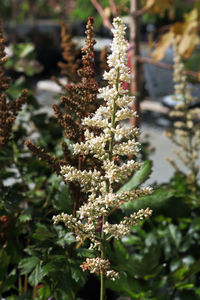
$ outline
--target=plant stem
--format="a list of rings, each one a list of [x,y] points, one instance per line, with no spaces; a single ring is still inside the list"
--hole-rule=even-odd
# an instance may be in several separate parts
[[[101,281],[100,296],[100,300],[104,300],[104,276],[102,271],[100,277],[101,275]]]
[[[37,288],[36,285],[33,289],[32,300],[33,298],[34,300],[37,295]]]
[[[101,271],[100,278],[101,285],[100,288],[100,300],[104,300],[105,290],[105,281],[103,271]],[[105,235],[103,230],[101,232],[102,247],[101,250],[101,259],[104,259],[105,257]],[[104,222],[105,224],[105,216],[103,216],[102,219],[102,229],[103,227]]]
[[[22,283],[21,276],[19,276],[18,279],[18,293],[20,297],[22,294]]]
[[[105,259],[105,235],[103,229],[103,227],[106,221],[106,217],[104,214],[102,217],[102,221],[101,240],[101,259]],[[100,300],[104,300],[105,292],[105,280],[104,276],[103,271],[101,271],[100,278],[101,285],[100,288]],[[109,160],[112,160],[113,156],[113,148],[114,136],[114,132],[111,131],[111,138],[109,144]],[[117,108],[116,103],[117,97],[114,101],[113,106],[113,111],[111,123],[111,127],[114,128],[115,128],[115,117]],[[118,71],[116,83],[116,89],[118,92],[119,88],[119,68]],[[110,185],[109,180],[106,180],[106,190],[108,194],[109,192],[109,187]]]
[[[24,293],[26,294],[27,293],[28,283],[28,274],[25,274],[24,283]]]

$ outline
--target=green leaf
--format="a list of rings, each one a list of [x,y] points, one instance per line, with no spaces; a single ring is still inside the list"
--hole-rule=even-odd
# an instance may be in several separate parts
[[[180,245],[182,239],[182,235],[180,231],[177,227],[178,226],[176,226],[172,224],[171,223],[168,227],[170,237],[172,241],[176,247],[178,249]]]
[[[170,264],[170,268],[171,272],[173,272],[177,270],[181,265],[181,261],[180,258],[175,258],[171,260]]]
[[[189,284],[181,283],[176,286],[178,289],[179,290],[189,289],[193,289],[195,287],[194,284],[191,284],[187,283]]]
[[[29,280],[29,283],[33,286],[37,286],[41,281],[46,274],[47,274],[43,268],[42,269],[41,262],[37,264],[35,269],[33,271],[29,277],[28,282]]]
[[[148,179],[150,174],[151,174],[152,170],[152,161],[148,160],[145,160],[141,168],[137,171],[127,183],[120,188],[117,193],[118,194],[123,191],[128,192],[136,188]]]
[[[138,244],[141,244],[141,238],[135,235],[128,235],[130,236],[126,236],[122,238],[122,240],[123,244],[128,245],[134,245],[134,246]]]
[[[71,232],[69,232],[65,234],[63,238],[63,240],[65,243],[65,245],[69,245],[77,241],[76,240],[76,239],[73,233]]]
[[[127,214],[134,211],[147,207],[150,207],[153,211],[154,215],[156,211],[161,211],[159,210],[163,209],[163,206],[167,205],[168,200],[174,195],[174,191],[167,189],[164,187],[159,187],[154,191],[152,195],[149,195],[145,197],[143,197],[132,202],[130,201],[123,204],[122,208]]]
[[[18,217],[20,218],[18,218],[21,223],[25,223],[31,220],[32,218],[31,214],[26,212],[24,212]]]
[[[49,285],[48,287],[46,283],[45,285],[39,288],[37,293],[38,293],[39,296],[43,299],[48,299],[51,295],[51,291]]]
[[[138,277],[146,279],[157,276],[157,274],[161,271],[162,265],[161,267],[159,263],[160,255],[160,250],[159,245],[153,245],[143,254],[136,254],[132,255],[132,268],[134,275],[138,276]]]
[[[17,49],[19,57],[22,58],[24,58],[33,53],[33,52],[35,48],[33,44],[31,43],[21,43],[17,45],[18,49]]]
[[[19,265],[19,269],[21,269],[20,273],[22,274],[26,274],[31,272],[35,266],[39,263],[39,258],[35,256],[27,258],[25,258],[20,261]]]
[[[142,287],[140,286],[139,281],[126,275],[125,271],[120,273],[120,278],[117,280],[116,281],[106,280],[106,287],[118,293],[118,294],[128,296],[133,298],[134,299],[138,299],[134,297],[138,294],[137,293],[142,291],[143,289],[144,291],[144,286]]]
[[[121,262],[119,261],[123,262],[129,258],[129,254],[128,252],[121,242],[117,240],[114,240],[114,243],[115,255],[118,261]]]
[[[84,248],[80,248],[78,249],[77,250],[77,256],[79,257],[86,258],[86,257],[90,258],[94,258],[95,256],[95,255],[94,251],[89,249]]]
[[[0,252],[0,281],[2,281],[5,275],[10,261],[10,257],[9,257],[4,249],[3,248]]]
[[[15,289],[16,285],[15,286],[17,278],[16,269],[14,269],[8,274],[6,274],[6,279],[3,283],[3,287],[2,288],[3,288],[1,292],[5,293],[6,292],[12,290],[10,289]],[[1,290],[1,287],[0,289]]]
[[[62,182],[59,187],[55,196],[53,200],[53,207],[58,211],[67,211],[69,212],[72,208],[72,200],[70,196],[69,187],[65,184]]]
[[[72,277],[75,281],[76,282],[81,286],[83,286],[85,284],[87,277],[87,273],[83,272],[81,268],[79,267],[81,266],[72,266],[71,269]]]

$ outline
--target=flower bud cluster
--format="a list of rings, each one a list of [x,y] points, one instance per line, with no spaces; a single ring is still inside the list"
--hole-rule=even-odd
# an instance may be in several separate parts
[[[118,182],[122,182],[128,178],[133,172],[133,171],[137,170],[141,167],[141,163],[136,162],[133,160],[128,161],[127,163],[123,163],[121,166],[117,166],[114,162],[115,161],[111,161],[108,159],[106,160],[105,160],[102,168],[105,170],[105,178],[109,180],[111,182],[109,183]]]
[[[81,265],[82,270],[84,271],[89,270],[91,274],[92,273],[95,273],[99,275],[101,273],[105,274],[106,277],[112,280],[118,279],[119,277],[119,273],[114,271],[115,270],[109,270],[110,266],[110,263],[108,259],[102,259],[99,257],[95,257],[97,258],[87,258],[85,262]]]
[[[103,181],[103,176],[101,176],[101,173],[95,169],[93,171],[89,170],[89,171],[84,170],[84,171],[79,170],[72,166],[67,165],[61,167],[61,173],[65,179],[66,182],[71,182],[75,181],[79,182],[81,186],[82,186],[84,191],[86,190],[87,192],[91,190],[94,191],[95,189],[97,192],[101,184],[101,181]]]
[[[127,53],[128,45],[124,38],[125,34],[125,26],[119,18],[115,18],[113,25],[114,27],[113,31],[114,37],[111,47],[112,52],[108,59],[110,70],[104,74],[104,78],[108,80],[109,86],[99,89],[99,97],[103,98],[105,105],[98,108],[96,112],[83,120],[82,124],[87,126],[84,136],[84,142],[76,143],[73,149],[75,154],[81,154],[82,156],[90,154],[101,161],[101,171],[93,170],[94,171],[78,170],[74,167],[68,166],[61,166],[62,172],[66,182],[78,181],[83,190],[88,196],[87,200],[77,211],[76,218],[66,214],[62,214],[53,218],[55,222],[62,221],[70,229],[75,233],[77,241],[84,241],[84,237],[90,239],[90,249],[94,249],[101,252],[101,258],[97,257],[92,259],[87,259],[81,266],[84,271],[88,270],[92,273],[100,274],[102,271],[105,276],[113,280],[117,278],[119,274],[110,269],[110,262],[104,258],[105,253],[104,250],[106,242],[113,236],[118,239],[130,233],[130,226],[133,226],[141,220],[150,216],[152,212],[149,208],[135,213],[129,217],[125,217],[119,224],[109,224],[107,219],[114,209],[117,209],[123,202],[132,201],[142,196],[152,193],[152,188],[139,188],[130,192],[115,193],[115,189],[116,183],[123,183],[137,170],[141,167],[142,163],[132,160],[128,160],[128,155],[137,155],[139,148],[139,144],[136,140],[138,136],[139,132],[137,128],[127,128],[120,122],[137,115],[128,107],[133,100],[123,88],[122,82],[130,83],[130,77],[129,70],[127,66]],[[91,127],[98,127],[100,132],[92,132]]]

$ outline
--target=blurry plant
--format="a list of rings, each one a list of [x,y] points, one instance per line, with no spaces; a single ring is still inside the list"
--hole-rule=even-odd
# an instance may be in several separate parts
[[[23,200],[22,193],[25,192],[23,182],[19,185],[16,181],[11,188],[5,185],[5,180],[15,176],[16,167],[18,163],[18,149],[16,143],[13,139],[14,134],[13,129],[14,122],[22,107],[22,106],[26,101],[27,95],[27,91],[23,90],[20,97],[15,100],[9,100],[6,92],[9,86],[10,79],[5,76],[4,66],[6,61],[5,48],[3,42],[2,24],[0,22],[0,179],[0,233],[1,237],[0,260],[1,267],[0,278],[0,296],[6,288],[7,273],[10,265],[16,263],[19,256],[20,249],[18,236],[15,236],[15,230],[12,230],[16,223],[16,217],[18,214],[16,207],[16,202]],[[22,232],[20,226],[18,228],[18,232]],[[17,275],[13,273],[12,276]],[[20,169],[16,169],[20,172]],[[12,169],[15,168],[15,171]]]
[[[198,253],[200,249],[199,236],[200,236],[199,217],[191,218],[189,213],[187,217],[176,219],[154,213],[156,214],[151,218],[151,222],[144,222],[140,229],[137,225],[130,236],[123,238],[121,242],[115,241],[112,248],[108,252],[110,258],[121,272],[120,280],[114,282],[108,281],[106,286],[121,295],[128,296],[132,299],[155,299],[164,300],[173,299],[182,300],[199,299],[199,279],[200,263]]]
[[[24,90],[19,98],[15,100],[8,102],[8,98],[5,92],[9,87],[10,78],[6,77],[5,76],[4,66],[6,62],[6,57],[3,37],[2,30],[2,25],[0,22],[0,93],[1,91],[0,98],[0,109],[1,113],[0,120],[0,149],[2,149],[4,145],[8,143],[12,131],[12,127],[15,120],[22,106],[26,101],[27,91]]]
[[[101,1],[101,5],[95,0],[85,0],[87,1],[76,0],[77,4],[72,14],[73,19],[77,18],[81,20],[85,20],[87,17],[91,15],[95,17],[95,21],[98,28],[102,23],[102,14],[106,16],[106,19],[110,19],[111,17],[115,17],[118,15],[123,15],[128,13],[129,9],[129,0],[115,0],[117,1],[109,0],[105,0]],[[103,8],[100,8],[101,14],[99,14],[99,10],[97,10],[97,6],[98,8],[101,6]],[[105,25],[104,19],[103,22],[106,27],[108,23],[107,21]]]
[[[168,0],[164,2],[162,2],[159,0],[145,0],[143,4],[143,8],[145,11],[147,10],[149,14],[164,15],[167,10],[168,12],[169,7],[171,6],[173,2],[172,0]]]
[[[165,52],[173,43],[174,39],[178,40],[178,44],[177,49],[178,53],[186,58],[188,58],[194,50],[195,48],[199,43],[199,7],[196,5],[196,7],[195,7],[186,14],[184,16],[184,20],[181,22],[177,22],[170,26],[170,29],[161,36],[155,50],[153,51],[153,55],[154,59],[159,60],[161,60],[164,56]],[[196,4],[198,4],[197,0]]]
[[[7,89],[7,95],[12,99],[13,99],[19,96],[22,89],[26,88],[28,91],[28,101],[30,105],[26,108],[31,110],[31,107],[38,108],[39,105],[33,95],[33,93],[30,87],[29,79],[33,76],[41,72],[44,69],[36,59],[35,46],[31,43],[20,43],[18,44],[12,44],[7,47],[8,57],[5,66],[6,71],[11,72],[11,73],[15,72],[20,76],[16,79],[12,81],[12,85]]]
[[[114,29],[113,28],[114,38],[111,47],[112,52],[108,59],[110,71],[104,73],[104,79],[108,79],[108,86],[101,89],[99,96],[104,99],[106,105],[100,106],[93,115],[82,120],[82,124],[90,127],[84,133],[85,140],[73,145],[74,154],[84,156],[89,154],[101,161],[101,168],[103,173],[96,169],[87,171],[73,166],[65,165],[61,167],[61,173],[67,182],[78,182],[81,186],[84,193],[88,194],[88,199],[76,212],[76,217],[66,213],[55,216],[53,218],[55,224],[62,221],[75,235],[78,242],[84,243],[87,237],[90,241],[90,249],[94,250],[94,258],[88,258],[81,265],[83,272],[87,270],[100,276],[101,285],[100,292],[100,299],[103,300],[105,296],[105,286],[104,282],[106,278],[116,280],[120,274],[112,269],[106,254],[107,248],[107,243],[113,238],[120,239],[130,233],[130,226],[133,226],[141,220],[150,216],[152,212],[149,208],[142,209],[128,217],[124,217],[122,221],[118,224],[110,223],[110,214],[125,202],[132,201],[141,196],[151,194],[153,189],[147,187],[140,188],[128,192],[123,190],[116,195],[114,189],[116,183],[123,184],[131,174],[141,168],[141,163],[131,160],[123,162],[122,157],[127,157],[129,154],[136,155],[139,150],[136,140],[139,131],[135,128],[126,130],[119,122],[129,118],[136,114],[126,106],[133,100],[123,88],[122,83],[130,81],[129,69],[126,65],[127,61],[127,52],[128,45],[124,38],[125,34],[125,27],[120,18],[116,18],[113,23]],[[100,132],[95,133],[90,130],[94,127],[100,128]]]
[[[188,85],[187,79],[184,74],[184,65],[180,56],[178,53],[178,46],[175,42],[174,47],[174,93],[177,104],[174,108],[170,113],[170,116],[176,118],[173,123],[174,127],[172,130],[168,130],[166,134],[178,148],[174,151],[177,157],[184,165],[190,172],[186,175],[186,180],[192,192],[198,190],[198,183],[199,167],[197,161],[199,156],[200,146],[200,125],[198,119],[200,113],[200,109],[197,107],[191,108],[195,105],[196,99],[191,94],[191,89]],[[175,160],[168,158],[169,161],[174,168],[178,172],[183,173],[178,166]]]
[[[13,72],[13,70],[17,72],[24,73],[28,76],[32,76],[36,74],[41,72],[43,68],[42,67],[36,59],[35,46],[31,43],[20,43],[16,44],[13,44],[9,46],[9,51],[10,53],[6,63],[5,66],[6,69],[11,69]]]
[[[48,4],[45,0],[36,0],[32,2],[28,0],[20,0],[22,1],[14,0],[4,0],[1,4],[1,10],[2,14],[6,20],[12,20],[12,22],[22,22],[26,19],[28,14],[28,18],[57,18],[62,14],[62,10],[64,5],[62,0],[50,0]]]
[[[77,49],[77,45],[73,42],[73,39],[69,29],[64,22],[62,22],[61,27],[61,48],[63,49],[62,56],[64,62],[59,62],[58,65],[59,66],[61,71],[61,75],[65,76],[69,82],[75,83],[79,81],[79,77],[78,76],[77,71],[79,68],[80,62],[79,57],[78,59],[80,53]]]

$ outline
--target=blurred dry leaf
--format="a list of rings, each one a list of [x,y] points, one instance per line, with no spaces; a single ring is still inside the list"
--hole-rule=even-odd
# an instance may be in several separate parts
[[[107,15],[105,16],[109,18],[111,15],[111,11],[110,6],[109,8],[108,6],[104,8],[104,14]]]
[[[190,56],[190,55],[193,51],[195,47],[199,42],[199,37],[198,33],[199,29],[199,14],[197,9],[193,9],[190,13],[185,15],[185,20],[182,37],[180,37],[180,41],[178,50],[180,54],[181,55],[182,55],[186,58]]]
[[[161,16],[164,15],[165,12],[169,9],[173,2],[172,0],[146,0],[146,4],[145,5],[146,9],[150,10],[149,11],[149,13],[161,15]]]
[[[195,48],[195,47],[199,42],[200,41],[198,33],[199,25],[199,13],[197,9],[193,9],[192,11],[187,14],[184,15],[184,22],[177,22],[172,26],[168,32],[162,35],[152,55],[155,60],[160,60],[164,57],[166,49],[170,47],[173,42],[174,39],[176,39],[178,43],[178,50],[179,54],[185,58],[188,58]]]
[[[170,47],[172,42],[174,38],[174,36],[173,32],[169,31],[163,35],[162,36],[158,44],[152,54],[154,60],[160,60],[164,57],[166,50]]]

